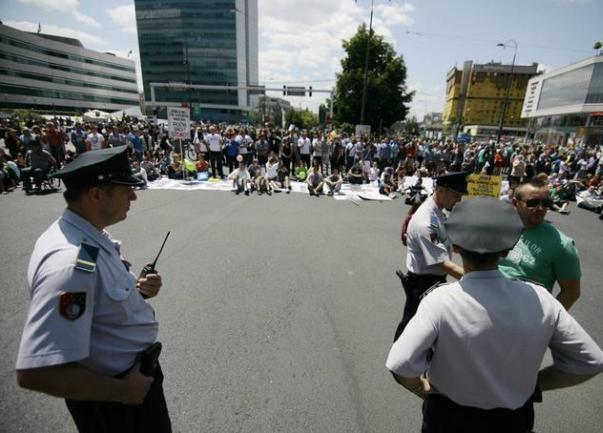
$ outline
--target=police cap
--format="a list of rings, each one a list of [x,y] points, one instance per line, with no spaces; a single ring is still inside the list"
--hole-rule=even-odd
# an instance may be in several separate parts
[[[127,154],[127,146],[117,146],[119,147],[109,148],[93,151],[89,151],[82,154],[73,161],[52,175],[53,177],[60,178],[68,189],[72,189],[87,186],[94,186],[108,183],[135,186],[145,183],[133,176],[130,166]]]
[[[436,186],[439,186],[449,188],[459,193],[466,194],[467,192],[467,176],[471,173],[467,172],[450,172],[452,173],[447,173],[435,178]]]
[[[512,205],[492,197],[478,197],[474,199],[466,200],[456,204],[445,224],[448,235],[452,243],[467,251],[483,254],[500,252],[513,248],[519,239],[523,228],[523,224],[516,210]]]

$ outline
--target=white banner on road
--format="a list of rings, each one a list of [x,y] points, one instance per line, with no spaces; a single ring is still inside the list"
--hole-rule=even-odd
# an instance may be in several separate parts
[[[190,108],[172,107],[168,107],[168,122],[169,138],[185,140],[190,138]]]

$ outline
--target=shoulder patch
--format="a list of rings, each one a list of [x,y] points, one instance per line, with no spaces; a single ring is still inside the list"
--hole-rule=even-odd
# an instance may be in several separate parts
[[[430,221],[430,226],[434,228],[439,228],[439,220],[436,215],[432,215]]]
[[[59,310],[61,316],[68,320],[73,321],[79,318],[84,314],[86,305],[86,292],[71,292],[69,293],[63,293],[60,295]]]
[[[75,269],[91,273],[95,272],[96,268],[96,263],[99,251],[99,248],[82,242],[75,265]]]
[[[434,290],[440,286],[442,286],[448,284],[447,282],[443,282],[441,283],[437,283],[432,286],[423,293],[420,297],[421,300],[427,296]]]

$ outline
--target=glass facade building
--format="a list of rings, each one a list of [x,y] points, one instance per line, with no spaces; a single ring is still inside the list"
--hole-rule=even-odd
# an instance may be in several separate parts
[[[145,101],[152,101],[151,83],[180,83],[215,86],[244,86],[258,83],[257,0],[135,0],[136,14]],[[249,93],[243,89],[193,89],[173,87],[154,87],[154,99],[162,106],[189,103],[192,109],[192,118],[220,121],[237,121],[245,119],[250,106]]]
[[[75,114],[94,109],[109,111],[115,111],[139,105],[140,101],[137,87],[134,61],[86,49],[77,40],[50,35],[28,33],[0,24],[0,109],[28,108],[43,111]]]
[[[530,80],[523,104],[522,117],[530,119],[529,135],[535,140],[548,144],[562,144],[603,145],[603,54],[579,62],[538,76]]]

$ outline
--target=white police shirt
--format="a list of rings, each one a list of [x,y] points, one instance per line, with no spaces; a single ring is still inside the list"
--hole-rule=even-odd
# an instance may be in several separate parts
[[[115,375],[123,372],[133,365],[137,354],[155,341],[158,329],[153,308],[144,299],[136,288],[137,277],[128,270],[120,255],[118,242],[112,240],[107,232],[100,232],[86,220],[66,208],[61,218],[51,225],[37,241],[28,267],[28,282],[31,300],[16,363],[16,369],[28,369],[77,362],[102,375]]]
[[[406,267],[408,271],[417,274],[445,275],[446,273],[438,266],[445,261],[451,259],[452,250],[452,246],[443,223],[446,221],[446,216],[442,210],[438,208],[432,195],[425,200],[413,215],[408,226],[407,233],[407,246]]]
[[[390,351],[385,365],[389,370],[402,377],[417,377],[425,372],[433,385],[443,394],[458,404],[485,409],[500,408],[516,409],[522,406],[534,391],[540,366],[547,347],[551,349],[555,368],[569,373],[587,375],[603,371],[603,352],[592,339],[555,298],[543,287],[517,280],[506,279],[498,270],[470,272],[457,282],[439,286],[423,298],[416,313]],[[430,349],[434,350],[432,360],[428,361]]]

